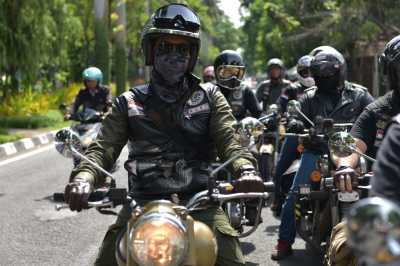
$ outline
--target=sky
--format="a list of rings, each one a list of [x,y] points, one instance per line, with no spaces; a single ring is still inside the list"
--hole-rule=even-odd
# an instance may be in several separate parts
[[[230,19],[234,24],[236,28],[237,27],[241,26],[240,16],[239,12],[240,4],[239,0],[220,0],[220,2],[219,6],[225,13]]]

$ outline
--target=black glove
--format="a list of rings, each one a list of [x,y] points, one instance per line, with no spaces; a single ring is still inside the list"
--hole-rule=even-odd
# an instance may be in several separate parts
[[[287,125],[287,132],[290,133],[301,133],[304,129],[304,123],[302,121],[295,119],[293,119],[289,121]]]
[[[342,192],[352,192],[354,184],[352,184],[353,180],[355,180],[356,173],[354,169],[348,166],[342,166],[338,168],[334,174],[335,184],[338,189]]]
[[[239,193],[258,192],[264,192],[264,184],[262,179],[256,173],[253,167],[246,167],[246,168],[242,170],[241,175],[236,181],[235,186],[235,191]]]
[[[80,212],[83,209],[87,209],[88,207],[88,199],[90,194],[93,190],[93,187],[90,182],[87,181],[82,179],[76,178],[70,183],[65,187],[65,200],[67,204],[69,204],[71,210]]]

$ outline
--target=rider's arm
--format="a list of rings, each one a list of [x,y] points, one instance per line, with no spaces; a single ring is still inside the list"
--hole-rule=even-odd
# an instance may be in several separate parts
[[[339,168],[343,166],[350,167],[354,169],[355,168],[358,166],[359,158],[360,156],[356,153],[352,153],[350,156],[341,158],[338,158],[338,160],[334,161],[337,167]],[[355,145],[357,149],[358,150],[362,153],[365,153],[367,150],[367,146],[365,142],[363,140],[355,138]]]
[[[74,116],[77,111],[82,104],[82,99],[83,95],[82,94],[82,89],[75,98],[74,102],[71,106],[69,113],[72,116]]]
[[[248,109],[253,117],[257,118],[261,115],[262,111],[260,104],[258,102],[256,97],[254,93],[250,88],[246,87],[245,92],[245,97],[246,109]]]
[[[210,135],[211,139],[216,143],[218,155],[221,160],[225,161],[238,154],[239,152],[243,154],[233,162],[233,170],[236,175],[240,172],[241,168],[246,165],[252,165],[256,168],[256,162],[254,158],[250,153],[250,152],[242,147],[234,136],[235,132],[233,127],[236,121],[228,104],[225,98],[219,90],[214,90],[210,93],[211,101]]]
[[[97,164],[105,169],[111,169],[113,165],[119,156],[122,149],[125,145],[128,139],[128,115],[127,104],[125,98],[121,96],[114,101],[111,113],[106,118],[103,122],[102,127],[96,139],[88,148],[85,154],[86,156]],[[86,180],[95,185],[103,183],[104,179],[104,175],[98,170],[85,161],[83,159],[80,164],[71,174],[71,179],[78,176]]]
[[[375,117],[374,112],[367,108],[361,114],[357,119],[351,130],[350,134],[355,138],[355,144],[357,149],[362,153],[366,153],[369,147],[373,147],[375,140],[377,132],[377,128],[376,124],[377,122]],[[359,154],[354,153],[348,157],[340,158],[337,163],[337,167],[344,166],[348,166],[354,169],[357,165],[359,160]]]

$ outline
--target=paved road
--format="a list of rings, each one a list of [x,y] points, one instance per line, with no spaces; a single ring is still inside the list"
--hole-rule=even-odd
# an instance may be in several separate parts
[[[0,164],[0,265],[9,266],[13,265],[18,266],[28,265],[55,266],[91,265],[95,258],[97,250],[107,226],[112,223],[115,217],[100,215],[94,210],[85,211],[78,214],[65,209],[57,213],[54,209],[54,204],[51,200],[51,196],[54,191],[62,191],[72,165],[71,161],[60,156],[52,147],[42,152],[4,165]],[[304,242],[299,239],[294,246],[295,254],[289,259],[278,263],[270,260],[269,255],[276,241],[279,222],[266,208],[263,213],[264,222],[253,235],[242,240],[242,246],[249,266],[258,265],[268,266],[273,265],[296,266],[305,265],[310,266],[321,265],[315,255],[306,253]],[[122,166],[116,174],[119,186],[125,185],[125,173]],[[126,156],[126,151],[121,156],[122,162]]]

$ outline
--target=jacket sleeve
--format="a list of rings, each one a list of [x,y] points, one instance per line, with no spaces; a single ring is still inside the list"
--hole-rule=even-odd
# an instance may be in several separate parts
[[[262,102],[263,100],[263,95],[264,85],[265,84],[261,83],[257,86],[256,91],[256,97],[259,102]]]
[[[237,177],[240,173],[241,167],[245,165],[252,165],[257,169],[257,162],[247,149],[243,148],[235,137],[234,125],[236,121],[228,104],[225,98],[219,90],[214,90],[210,92],[211,104],[210,133],[211,138],[215,141],[219,158],[223,161],[225,161],[242,152],[242,155],[232,163],[232,168],[233,172]]]
[[[76,96],[73,104],[72,104],[69,112],[71,116],[75,115],[77,111],[82,104],[82,91],[79,91],[78,95]]]
[[[127,104],[124,97],[118,97],[113,104],[111,112],[102,123],[102,127],[95,141],[91,143],[86,152],[85,155],[94,162],[103,168],[107,170],[111,169],[113,165],[119,156],[123,147],[124,147],[128,140],[128,117]],[[71,172],[71,180],[77,176],[84,178],[96,186],[104,182],[104,176],[101,172],[85,161],[83,159],[78,167]]]
[[[246,107],[250,112],[253,117],[257,118],[261,115],[262,111],[261,107],[258,101],[257,100],[256,96],[252,90],[250,88],[246,87],[245,91],[245,95]]]

